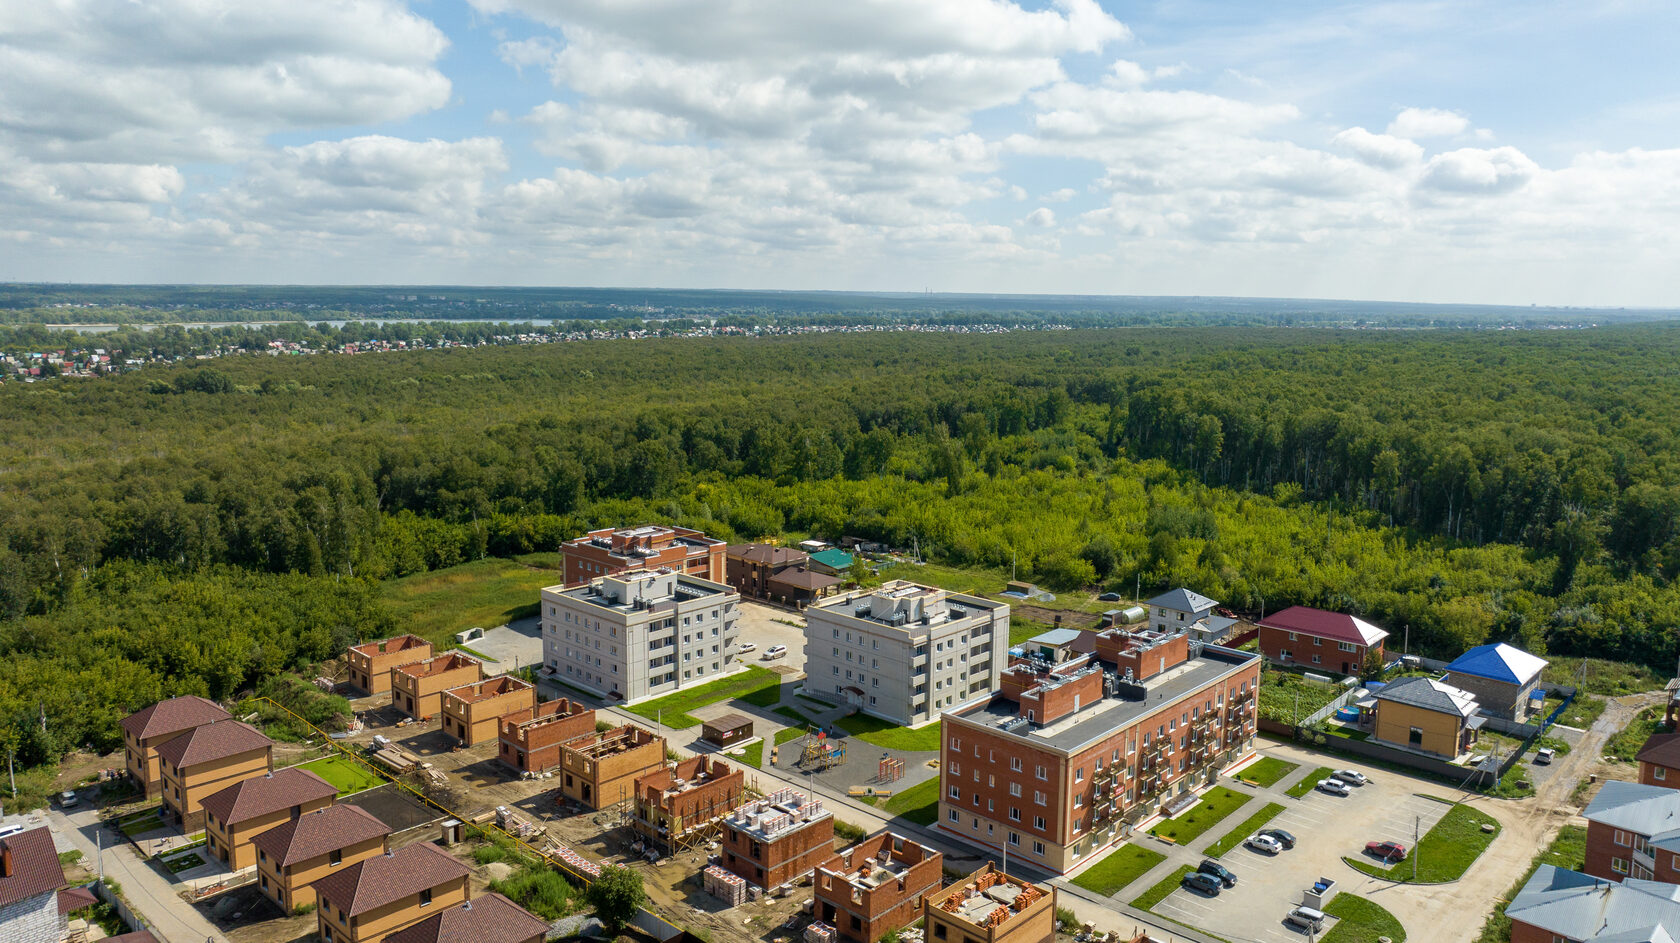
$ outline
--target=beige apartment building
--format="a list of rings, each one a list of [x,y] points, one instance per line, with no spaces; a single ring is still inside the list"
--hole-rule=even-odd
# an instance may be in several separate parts
[[[203,803],[208,851],[237,872],[256,864],[257,853],[251,842],[257,835],[309,813],[334,803],[338,790],[315,773],[292,767],[245,779],[204,798]]]
[[[254,728],[242,722],[229,719],[199,727],[166,742],[158,748],[162,774],[163,808],[186,833],[196,831],[204,825],[203,801],[208,797],[243,780],[262,776],[272,770],[272,741]]]

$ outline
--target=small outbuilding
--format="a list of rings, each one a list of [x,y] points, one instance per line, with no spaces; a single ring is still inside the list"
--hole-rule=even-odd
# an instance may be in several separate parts
[[[705,742],[721,747],[728,747],[753,738],[753,721],[747,716],[737,713],[731,713],[709,721],[704,721],[702,727],[702,738]]]

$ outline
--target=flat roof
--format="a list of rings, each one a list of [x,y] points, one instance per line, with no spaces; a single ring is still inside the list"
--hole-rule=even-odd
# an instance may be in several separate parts
[[[679,573],[664,574],[653,571],[632,571],[625,573],[596,579],[585,585],[567,589],[562,585],[546,587],[544,591],[603,609],[621,612],[637,611],[637,595],[631,594],[625,602],[615,602],[599,591],[603,579],[611,579],[631,583],[651,582],[666,576],[675,576],[675,585],[683,589],[666,596],[641,596],[642,608],[646,609],[666,603],[713,596],[733,595],[733,590],[724,585]]]
[[[1206,645],[1200,654],[1145,682],[1146,699],[1133,701],[1106,697],[1048,725],[1026,724],[1013,730],[1002,730],[1000,724],[1019,719],[1016,703],[999,695],[969,712],[944,715],[987,727],[994,733],[1018,738],[1032,745],[1051,748],[1070,754],[1123,728],[1181,698],[1201,690],[1257,662],[1259,655]]]

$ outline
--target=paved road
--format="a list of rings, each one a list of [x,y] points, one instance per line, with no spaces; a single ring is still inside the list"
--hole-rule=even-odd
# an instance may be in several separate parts
[[[96,810],[87,809],[67,816],[57,809],[47,814],[54,831],[67,837],[83,854],[83,860],[91,868],[96,868],[102,856],[104,875],[117,882],[131,905],[143,918],[150,922],[153,933],[166,943],[226,943],[226,938],[193,907],[178,896],[178,888],[140,858],[126,841],[112,847],[108,831],[102,853],[96,851],[95,835],[101,828]]]

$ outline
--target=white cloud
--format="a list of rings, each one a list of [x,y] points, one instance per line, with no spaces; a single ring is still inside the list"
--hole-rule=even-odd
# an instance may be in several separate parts
[[[1418,186],[1428,190],[1466,194],[1493,194],[1506,193],[1520,188],[1539,172],[1537,165],[1519,150],[1509,146],[1490,149],[1465,148],[1437,155],[1425,164]]]
[[[1044,195],[1040,198],[1045,202],[1065,202],[1077,195],[1077,191],[1072,188],[1061,188]]]
[[[1387,134],[1374,134],[1361,127],[1352,127],[1337,133],[1331,140],[1332,146],[1374,166],[1392,169],[1397,169],[1418,163],[1422,158],[1424,152],[1422,147],[1411,140]]]
[[[1401,111],[1389,125],[1386,134],[1407,139],[1447,137],[1458,135],[1467,131],[1470,126],[1468,118],[1458,113],[1439,109],[1410,107]]]
[[[1048,228],[1055,225],[1056,219],[1054,212],[1046,207],[1039,207],[1027,215],[1022,222],[1026,225],[1037,228]]]

